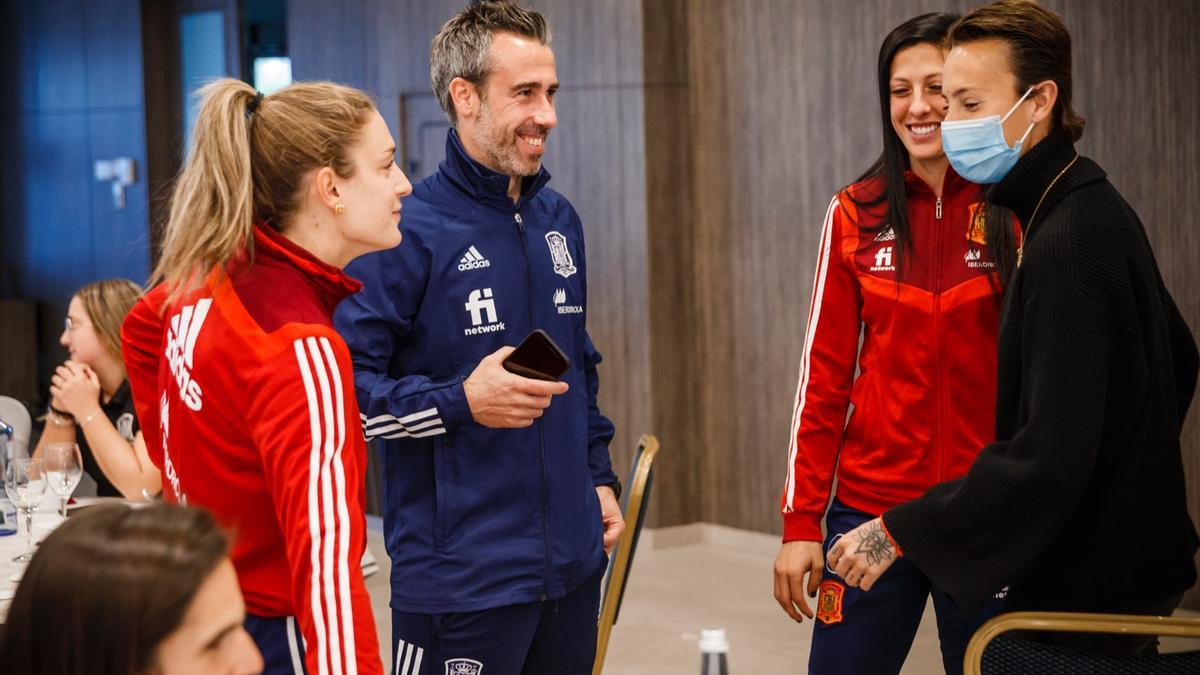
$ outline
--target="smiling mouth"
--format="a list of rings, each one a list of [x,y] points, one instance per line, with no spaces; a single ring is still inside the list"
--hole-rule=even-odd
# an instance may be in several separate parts
[[[912,124],[906,125],[912,137],[919,139],[928,138],[933,136],[940,128],[940,123],[926,123],[924,124]]]

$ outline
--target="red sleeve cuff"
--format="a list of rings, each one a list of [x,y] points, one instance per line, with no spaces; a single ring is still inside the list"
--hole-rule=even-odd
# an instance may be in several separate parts
[[[815,541],[819,542],[823,540],[823,535],[821,527],[821,516],[807,513],[795,512],[783,512],[784,529],[782,541]]]
[[[903,556],[903,552],[900,546],[890,532],[882,515],[880,518],[881,527],[892,544],[896,552],[898,557]]]

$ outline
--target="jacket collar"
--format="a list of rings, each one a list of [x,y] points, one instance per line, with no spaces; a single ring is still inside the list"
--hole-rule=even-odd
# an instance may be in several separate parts
[[[471,158],[463,146],[455,128],[449,128],[446,146],[446,158],[440,165],[440,171],[448,181],[471,198],[481,201],[504,204],[506,208],[512,209],[513,203],[508,194],[509,176],[492,170]],[[518,208],[533,197],[550,179],[550,175],[543,165],[537,174],[523,179],[522,194],[517,204]]]
[[[255,219],[253,234],[253,258],[254,264],[293,269],[301,273],[316,292],[321,301],[331,312],[342,299],[361,290],[361,283],[347,275],[340,269],[320,260],[308,251],[287,239],[261,220]],[[246,256],[240,256],[235,262],[235,267],[245,269]]]
[[[948,165],[943,181],[942,192],[943,199],[947,200],[961,193],[969,191],[978,191],[979,187],[963,178],[954,171],[953,167]],[[934,191],[923,179],[910,169],[905,171],[904,176],[909,195],[925,197],[935,200],[937,196]]]
[[[1083,185],[1105,179],[1107,174],[1094,162],[1087,158],[1079,156],[1073,144],[1062,130],[1055,130],[1025,154],[1002,180],[988,189],[987,196],[990,202],[1010,209],[1019,219],[1023,228],[1030,228],[1030,220],[1036,209],[1039,222],[1071,191]],[[1058,176],[1074,160],[1074,164],[1059,179]],[[1026,238],[1031,233],[1026,229]],[[1047,192],[1053,181],[1053,187]]]

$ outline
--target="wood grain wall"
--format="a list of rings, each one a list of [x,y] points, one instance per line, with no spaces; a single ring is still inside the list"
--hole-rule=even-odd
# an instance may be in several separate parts
[[[832,194],[863,171],[880,150],[880,125],[873,70],[879,43],[890,28],[924,11],[969,10],[975,2],[777,0],[731,3],[718,0],[644,3],[647,82],[672,82],[666,91],[647,85],[646,154],[649,220],[655,428],[665,443],[656,524],[702,521],[779,533],[778,496],[785,470],[787,439],[822,215]],[[1089,121],[1080,150],[1099,161],[1145,222],[1167,282],[1194,330],[1200,329],[1200,236],[1185,214],[1200,196],[1195,74],[1200,71],[1200,50],[1192,34],[1200,25],[1200,4],[1184,0],[1157,2],[1062,0],[1043,3],[1064,15],[1075,44],[1075,106]],[[1200,413],[1193,410],[1183,437],[1194,516],[1200,520]]]
[[[879,152],[880,134],[873,68],[879,43],[890,28],[923,11],[968,10],[976,2],[909,0],[759,0],[737,3],[715,0],[600,1],[543,0],[532,4],[550,17],[563,92],[547,161],[553,184],[579,207],[588,233],[592,333],[605,356],[601,403],[619,425],[614,454],[623,471],[636,434],[650,429],[663,440],[650,523],[658,526],[704,521],[766,532],[779,532],[778,500],[822,213],[831,195],[861,172]],[[1063,13],[1075,39],[1076,106],[1090,121],[1080,149],[1102,163],[1146,223],[1167,281],[1193,327],[1200,327],[1200,237],[1183,213],[1198,199],[1194,72],[1200,72],[1200,49],[1190,35],[1200,24],[1200,6],[1188,0],[1162,0],[1151,9],[1135,0],[1047,0],[1046,5]],[[462,3],[371,0],[337,12],[314,0],[293,0],[288,13],[296,76],[344,80],[372,90],[394,130],[401,128],[400,96],[428,95],[428,43],[436,30]],[[1200,424],[1193,413],[1184,437],[1193,495],[1200,486]]]

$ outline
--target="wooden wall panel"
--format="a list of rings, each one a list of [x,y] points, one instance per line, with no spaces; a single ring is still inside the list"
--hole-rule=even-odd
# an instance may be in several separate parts
[[[657,156],[677,149],[656,141],[650,130],[673,124],[689,126],[692,208],[680,210],[674,225],[652,218],[648,225],[652,261],[657,263],[655,235],[662,234],[693,254],[689,287],[695,324],[652,321],[656,339],[673,347],[654,351],[654,358],[684,358],[702,372],[699,383],[685,379],[662,395],[655,389],[660,435],[686,442],[690,471],[658,484],[664,493],[678,486],[683,496],[663,498],[659,524],[701,520],[769,532],[779,532],[778,493],[784,474],[787,437],[822,213],[835,190],[850,181],[879,154],[880,126],[873,69],[880,40],[897,23],[926,11],[971,8],[975,2],[855,2],[764,0],[752,3],[693,0],[654,8],[645,3],[647,81],[656,80],[655,67],[670,73],[670,60],[656,54],[652,38],[686,25],[687,40],[666,51],[686,53],[687,115],[677,108],[671,123],[653,119],[653,110],[670,114],[647,89],[647,153],[649,213],[671,216],[671,209],[658,210],[660,171],[673,172],[680,163]],[[1089,120],[1089,130],[1079,148],[1099,161],[1145,220],[1168,282],[1193,327],[1200,326],[1200,285],[1188,277],[1200,263],[1200,237],[1180,215],[1197,196],[1196,164],[1198,147],[1191,110],[1197,98],[1192,80],[1200,65],[1190,30],[1200,24],[1199,7],[1183,0],[1147,7],[1133,1],[1091,2],[1077,0],[1045,3],[1063,12],[1076,44],[1076,106]],[[1184,436],[1192,491],[1200,482],[1200,439],[1194,413]],[[658,293],[668,298],[681,287],[658,288],[656,280],[678,285],[673,272],[651,273],[651,305]]]
[[[1195,335],[1200,334],[1200,234],[1189,215],[1200,200],[1200,136],[1196,124],[1196,107],[1200,102],[1195,73],[1200,72],[1200,47],[1194,35],[1200,24],[1200,4],[1186,0],[1163,0],[1150,5],[1130,0],[1109,0],[1099,3],[1077,0],[1044,3],[1062,14],[1074,37],[1075,107],[1088,121],[1079,150],[1098,161],[1144,223],[1166,283]],[[1200,524],[1200,405],[1194,402],[1183,435],[1183,450],[1193,521]],[[1194,589],[1184,600],[1185,607],[1200,608],[1200,591]]]
[[[552,136],[547,162],[556,187],[579,206],[588,234],[593,335],[604,354],[602,402],[618,422],[617,458],[644,427],[663,440],[650,523],[663,526],[700,520],[768,532],[779,532],[778,499],[821,220],[831,194],[860,174],[879,152],[880,134],[873,68],[879,43],[890,28],[921,12],[972,8],[976,1],[870,0],[864,2],[675,0],[648,2],[544,0],[533,4],[550,15],[563,88],[559,130]],[[1076,40],[1077,107],[1090,121],[1081,149],[1101,162],[1146,222],[1167,279],[1191,324],[1200,327],[1200,285],[1187,276],[1200,267],[1200,237],[1180,215],[1197,196],[1197,141],[1188,114],[1197,97],[1190,78],[1200,65],[1189,28],[1200,24],[1197,5],[1184,0],[1161,2],[1151,12],[1134,0],[1047,0],[1046,5],[1063,12]],[[428,91],[428,44],[437,27],[460,5],[456,2],[367,2],[365,28],[318,19],[330,10],[311,0],[295,0],[292,42],[298,77],[346,76],[374,91],[392,128],[400,129],[398,96]],[[1193,413],[1185,436],[1191,485],[1200,484],[1200,424]],[[365,42],[366,65],[356,65],[359,51],[305,47],[327,39]]]
[[[653,430],[663,446],[656,460],[656,475],[647,524],[656,526],[679,524],[703,519],[698,499],[703,468],[699,460],[706,443],[701,429],[698,402],[709,371],[697,358],[698,301],[693,273],[696,256],[696,205],[692,177],[695,165],[692,116],[687,113],[689,104],[687,30],[688,0],[668,0],[644,3],[645,123],[648,297],[650,316],[651,399],[653,410]]]
[[[910,16],[945,6],[935,2],[849,3],[768,1],[745,3],[696,0],[679,6],[685,16],[663,18],[662,31],[685,24],[688,39],[674,48],[686,50],[687,123],[691,125],[693,210],[668,235],[690,228],[695,324],[662,338],[686,353],[701,379],[676,395],[695,408],[658,428],[664,436],[689,440],[687,461],[697,474],[683,483],[697,491],[680,500],[686,508],[659,513],[662,525],[700,520],[768,532],[779,531],[778,500],[786,462],[787,437],[822,217],[833,193],[860,173],[879,153],[880,135],[873,69],[879,42],[889,29]],[[648,166],[657,166],[655,152],[672,150],[652,145],[648,132]],[[663,223],[648,224],[652,239]]]

